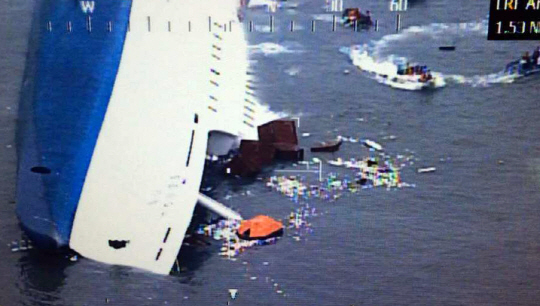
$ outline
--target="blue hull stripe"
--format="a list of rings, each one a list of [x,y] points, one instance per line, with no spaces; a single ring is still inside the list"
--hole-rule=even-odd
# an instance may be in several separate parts
[[[83,1],[86,5],[74,0],[41,0],[35,16],[35,26],[31,45],[36,51],[30,54],[27,68],[23,95],[19,113],[18,150],[19,159],[17,196],[18,204],[17,211],[22,225],[32,237],[42,241],[44,245],[64,246],[68,244],[74,217],[92,156],[112,92],[119,66],[126,35],[132,0],[107,0]],[[37,166],[49,168],[51,173],[36,173],[30,170]],[[88,31],[88,16],[91,16],[91,32]],[[72,33],[68,33],[68,22],[71,22]],[[107,27],[112,24],[112,31]]]

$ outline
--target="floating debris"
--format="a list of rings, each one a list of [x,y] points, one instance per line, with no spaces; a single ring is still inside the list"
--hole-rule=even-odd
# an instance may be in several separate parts
[[[382,151],[383,149],[383,147],[381,145],[374,141],[367,139],[363,141],[363,144],[367,147],[378,151]]]
[[[338,138],[345,142],[357,143],[359,140],[359,138],[347,137],[343,136],[339,136]]]
[[[381,139],[386,140],[396,140],[397,138],[397,136],[393,135],[389,135],[385,136]]]
[[[219,160],[219,157],[215,155],[206,155],[206,160],[212,161],[214,162]]]
[[[12,241],[11,244],[8,244],[12,252],[26,251],[32,249],[33,247],[30,240],[23,240],[25,239],[17,241],[17,240]]]
[[[267,216],[260,215],[248,220],[242,220],[240,226],[237,231],[239,237],[246,240],[263,240],[279,236],[283,233],[283,224]]]
[[[298,67],[295,66],[291,67],[289,69],[285,70],[285,74],[286,73],[291,76],[295,76],[299,74],[301,71],[302,70]]]
[[[343,166],[344,164],[344,162],[342,158],[338,158],[335,160],[331,160],[327,161],[328,163],[329,164],[333,166]]]
[[[339,139],[325,142],[321,142],[310,148],[311,152],[334,152],[338,151],[340,147],[344,140],[340,137],[337,138]]]
[[[24,251],[28,250],[28,245],[27,247],[28,242],[24,240],[21,240],[19,244],[19,247],[21,251]]]
[[[439,46],[439,50],[444,51],[455,51],[456,47],[453,45],[446,45],[444,46]]]
[[[267,239],[257,240],[247,240],[241,239],[238,235],[238,230],[240,226],[240,221],[234,220],[221,220],[216,223],[206,225],[202,225],[197,229],[197,234],[211,237],[215,240],[221,240],[222,244],[219,255],[226,257],[232,260],[246,249],[251,247],[272,244],[276,243],[279,237],[275,237]]]
[[[429,173],[437,171],[435,167],[428,167],[426,168],[420,168],[416,171],[419,173]]]
[[[297,204],[301,200],[307,200],[311,198],[333,201],[341,197],[342,192],[356,193],[360,189],[375,187],[399,188],[412,186],[401,181],[399,169],[386,160],[381,166],[378,161],[371,159],[358,160],[360,161],[353,160],[343,163],[347,167],[355,170],[354,177],[345,176],[341,177],[337,174],[333,173],[329,173],[326,179],[316,184],[307,184],[302,177],[290,176],[272,176],[267,181],[266,186],[288,197]],[[340,164],[339,159],[334,164]]]

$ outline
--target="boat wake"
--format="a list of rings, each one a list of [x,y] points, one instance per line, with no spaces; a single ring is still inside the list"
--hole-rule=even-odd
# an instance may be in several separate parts
[[[392,44],[392,43],[409,39],[419,35],[423,35],[428,36],[434,39],[449,35],[449,32],[462,37],[464,36],[474,34],[487,35],[488,27],[488,20],[483,20],[479,22],[449,23],[434,23],[427,25],[417,26],[413,26],[403,29],[400,33],[387,35],[376,41],[372,41],[373,47],[373,56],[379,56],[384,49]]]
[[[409,64],[406,58],[393,55],[381,58],[374,56],[374,47],[366,45],[362,46],[356,45],[349,47],[344,47],[340,48],[340,52],[347,54],[350,58],[353,64],[363,71],[367,72],[370,77],[380,83],[395,88],[405,90],[421,90],[425,88],[440,88],[446,85],[445,79],[441,73],[432,72],[426,68],[422,68],[423,72],[420,72],[420,66],[412,64],[410,67],[416,67],[415,73],[405,74],[403,71]],[[430,79],[425,79],[428,74]]]
[[[396,54],[384,55],[386,49],[396,42],[403,41],[422,35],[435,39],[447,36],[451,33],[454,35],[462,36],[478,34],[479,35],[487,35],[488,27],[488,21],[484,20],[479,22],[453,23],[433,23],[428,25],[418,26],[413,26],[402,30],[400,33],[387,35],[376,41],[371,41],[369,45],[365,45],[360,48],[369,52],[363,56],[361,69],[370,73],[371,77],[379,82],[392,86],[389,80],[386,76],[396,70],[396,61],[406,61],[407,59]],[[435,87],[440,87],[444,86],[448,83],[467,85],[473,87],[488,87],[495,84],[513,83],[520,75],[510,75],[502,70],[501,71],[488,74],[470,76],[458,74],[446,74],[442,72],[432,72],[433,76],[438,82]],[[340,52],[351,56],[351,49],[359,46],[352,46],[351,48],[345,47],[340,48]],[[402,88],[411,90],[422,89],[417,86],[411,86],[411,88]],[[355,60],[351,57],[354,65]]]
[[[473,87],[488,87],[493,84],[498,84],[513,83],[520,76],[516,75],[509,75],[501,71],[501,72],[484,75],[469,76],[459,75],[444,75],[445,80],[458,84],[462,84],[469,85]]]
[[[297,50],[293,50],[290,48],[286,46],[274,43],[268,42],[264,42],[266,43],[262,43],[255,45],[253,45],[249,46],[249,51],[251,55],[256,54],[262,54],[266,56],[287,53],[299,53],[303,51]]]

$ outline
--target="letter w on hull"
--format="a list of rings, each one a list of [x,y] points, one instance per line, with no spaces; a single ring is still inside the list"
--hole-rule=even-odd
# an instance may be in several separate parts
[[[95,1],[80,1],[80,6],[82,11],[87,14],[89,13],[93,13],[95,6]]]

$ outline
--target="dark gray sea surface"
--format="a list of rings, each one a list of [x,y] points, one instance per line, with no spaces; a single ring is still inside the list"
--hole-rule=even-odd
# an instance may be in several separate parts
[[[125,267],[107,265],[84,259],[72,263],[66,254],[46,253],[42,251],[14,252],[6,245],[22,235],[15,214],[15,181],[16,159],[14,138],[19,90],[21,86],[33,1],[0,0],[0,305],[212,305],[360,305],[538,305],[540,300],[540,138],[539,77],[533,76],[511,83],[485,83],[509,62],[535,46],[535,42],[489,42],[481,25],[488,13],[489,1],[451,0],[411,1],[407,12],[402,13],[403,32],[394,38],[396,13],[388,11],[388,1],[347,1],[345,5],[369,9],[380,24],[380,31],[354,31],[339,27],[332,33],[332,22],[317,20],[315,33],[310,30],[314,15],[327,14],[323,9],[324,1],[297,0],[298,8],[278,10],[274,15],[275,32],[268,34],[269,16],[265,10],[247,11],[246,21],[252,20],[257,28],[246,36],[253,47],[251,56],[257,97],[274,112],[300,118],[299,133],[311,133],[310,137],[300,138],[303,146],[340,136],[376,140],[392,155],[414,155],[414,164],[408,163],[402,170],[402,180],[416,187],[393,190],[375,188],[346,195],[334,202],[311,199],[308,203],[320,213],[309,218],[310,226],[297,242],[290,230],[274,245],[249,249],[232,261],[218,256],[220,243],[211,239],[181,250],[181,272],[171,276],[159,276]],[[460,76],[443,88],[418,92],[400,91],[382,84],[355,68],[339,48],[371,43],[381,57],[404,56],[445,75]],[[247,217],[263,214],[283,219],[300,205],[266,187],[263,181],[226,179],[209,171],[207,179],[214,185],[213,196],[238,209]],[[323,159],[362,157],[372,154],[358,143],[345,142],[337,153],[306,154]],[[286,163],[264,171],[260,178],[284,174],[275,170],[295,168]],[[455,43],[455,52],[440,52],[438,46]],[[344,174],[346,170],[325,165],[323,169],[325,178],[330,170]],[[436,172],[419,174],[417,168],[436,167]],[[317,173],[304,173],[306,181],[316,182]],[[238,296],[234,300],[229,297],[229,289],[238,289]],[[295,20],[296,31],[290,33],[290,20]]]

